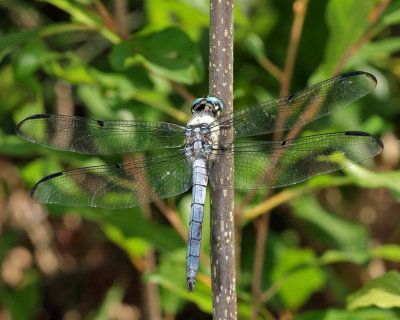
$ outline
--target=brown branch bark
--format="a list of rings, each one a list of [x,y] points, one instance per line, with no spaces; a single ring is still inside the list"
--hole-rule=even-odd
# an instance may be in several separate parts
[[[226,190],[211,190],[211,267],[213,314],[214,319],[237,319],[236,285],[235,276],[235,245],[233,191],[233,158],[226,158],[215,161],[216,171],[215,169],[216,179],[226,185]],[[210,80],[209,87],[210,96],[218,97],[224,103],[224,112],[233,112],[233,16],[234,0],[224,1],[210,0],[210,33],[209,76]],[[233,139],[233,128],[229,130],[223,130],[221,139]]]

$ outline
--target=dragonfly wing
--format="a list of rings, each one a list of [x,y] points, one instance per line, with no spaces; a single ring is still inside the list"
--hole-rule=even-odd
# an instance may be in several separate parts
[[[56,173],[48,176],[39,181],[33,188],[31,194],[38,202],[74,206],[87,206],[117,209],[139,206],[156,200],[180,194],[188,190],[192,184],[192,171],[190,162],[185,156],[183,150],[178,151],[143,160],[128,162],[120,164],[95,166],[82,168]]]
[[[281,187],[298,183],[315,176],[335,171],[375,156],[383,150],[383,144],[379,139],[367,133],[351,131],[316,135],[300,138],[281,141],[259,142],[246,142],[235,144],[233,151],[230,145],[221,146],[215,152],[217,157],[225,154],[229,156],[234,155],[234,189],[257,189]],[[215,181],[212,167],[210,171],[210,184],[217,189],[226,189],[226,187]]]
[[[107,121],[97,120],[73,116],[42,114],[29,117],[19,123],[16,129],[16,133],[23,138],[31,142],[43,145],[53,149],[71,151],[87,154],[110,154],[149,150],[153,149],[179,147],[183,145],[185,134],[185,128],[174,124],[162,122],[140,121]]]
[[[374,89],[377,82],[374,76],[365,72],[353,72],[341,75],[309,87],[303,90],[283,98],[262,103],[242,109],[234,113],[227,114],[219,118],[214,125],[216,128],[219,124],[222,129],[233,125],[236,138],[263,134],[286,130],[293,127],[302,126],[312,121],[342,109],[357,100],[366,95]]]

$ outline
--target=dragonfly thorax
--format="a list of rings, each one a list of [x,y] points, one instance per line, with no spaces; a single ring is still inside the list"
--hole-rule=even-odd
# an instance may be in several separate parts
[[[214,142],[215,138],[215,134],[211,129],[210,131],[209,122],[205,122],[199,123],[194,120],[200,120],[195,118],[187,125],[185,132],[186,136],[185,143],[185,155],[191,160],[192,164],[194,160],[200,158],[207,159],[212,150],[212,146]],[[209,121],[212,119],[206,119]]]

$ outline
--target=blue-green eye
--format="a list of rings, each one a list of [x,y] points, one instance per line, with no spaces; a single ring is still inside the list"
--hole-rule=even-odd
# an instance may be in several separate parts
[[[197,99],[193,102],[191,107],[192,107],[196,104],[202,100],[203,100],[203,98],[199,98]]]
[[[220,106],[220,110],[222,113],[223,109],[223,104],[220,99],[217,99],[219,98],[208,96],[210,97],[206,97],[205,99],[210,102],[214,104],[214,105],[218,105]]]

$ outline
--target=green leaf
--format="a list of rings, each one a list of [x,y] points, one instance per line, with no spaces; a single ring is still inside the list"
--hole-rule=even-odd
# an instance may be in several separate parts
[[[330,264],[340,262],[348,262],[360,265],[368,261],[368,256],[367,252],[363,251],[348,251],[350,252],[343,251],[333,250],[329,250],[324,252],[322,256],[318,259],[321,264]]]
[[[103,229],[108,239],[109,239],[115,243],[120,247],[127,252],[130,257],[136,257],[134,258],[144,257],[149,251],[150,247],[148,243],[141,238],[137,237],[127,237],[122,233],[120,229],[110,224],[104,224]]]
[[[352,46],[354,46],[366,31],[370,24],[368,18],[371,11],[375,4],[375,0],[329,0],[325,15],[329,31],[329,37],[325,48],[324,61],[319,67],[317,71],[312,77],[311,82],[316,82],[330,77],[338,66],[341,60]]]
[[[370,42],[366,43],[360,50],[356,55],[354,55],[347,61],[346,66],[347,69],[351,69],[368,63],[386,59],[390,58],[390,56],[400,50],[400,37],[392,37],[394,38],[383,39],[378,41]]]
[[[187,291],[186,285],[184,286],[180,285],[180,282],[175,282],[173,279],[169,278],[162,274],[158,273],[155,273],[146,275],[147,280],[153,283],[157,283],[158,284],[169,291],[169,293],[186,300],[194,303],[204,312],[208,313],[212,313],[212,308],[211,289],[203,284],[202,282],[197,279],[196,284],[195,291],[189,294]],[[182,267],[180,271],[179,267],[176,272],[178,274],[186,280],[186,276],[185,269]]]
[[[379,257],[388,260],[398,262],[400,262],[400,245],[394,244],[386,244],[388,245],[384,245],[377,247],[373,248],[370,252],[373,258],[374,257]]]
[[[398,24],[400,23],[400,2],[398,1],[392,1],[383,13],[376,24],[376,28],[379,30],[387,26]]]
[[[378,172],[374,172],[367,169],[358,165],[353,165],[342,170],[352,179],[355,184],[361,187],[368,188],[386,188],[392,191],[397,200],[400,201],[400,171]]]
[[[295,214],[305,222],[308,233],[319,243],[334,247],[348,252],[361,251],[366,251],[368,237],[364,226],[356,223],[345,220],[336,215],[330,213],[323,209],[312,195],[305,195],[298,198],[291,204]]]
[[[31,75],[41,67],[47,62],[54,59],[58,57],[58,53],[52,52],[45,46],[43,42],[36,39],[28,42],[20,51],[14,63],[14,67],[16,78],[23,79]]]
[[[154,73],[165,78],[178,82],[190,84],[200,81],[203,76],[202,58],[194,44],[186,34],[182,30],[175,28],[169,28],[159,32],[134,38],[128,41],[114,47],[110,56],[110,62],[115,70],[120,71],[136,63],[141,62]]]
[[[312,294],[322,288],[325,282],[324,275],[316,265],[315,253],[309,249],[288,249],[278,255],[278,261],[272,272],[272,279],[277,285],[281,284],[279,291],[279,296],[287,307],[291,309],[297,309],[306,303]]]
[[[135,95],[135,100],[136,100],[149,105],[156,109],[160,110],[174,118],[176,122],[187,123],[189,119],[187,114],[179,110],[174,106],[169,103],[165,98],[165,96],[153,90],[142,90]]]
[[[49,3],[70,14],[74,18],[76,22],[79,22],[85,25],[92,26],[102,26],[102,19],[91,11],[86,9],[82,6],[78,4],[73,1],[65,0],[40,0],[40,1]]]
[[[146,11],[149,22],[148,28],[154,30],[158,30],[177,25],[191,35],[192,38],[199,38],[204,29],[209,27],[209,3],[203,0],[199,1],[177,0],[173,1],[157,0],[149,0],[145,2]]]
[[[376,306],[380,308],[389,308],[400,307],[400,273],[396,271],[389,271],[384,275],[371,281],[365,285],[360,290],[347,297],[347,308],[350,310],[372,306]]]
[[[167,225],[162,225],[146,219],[140,213],[138,208],[134,208],[129,210],[114,210],[112,215],[107,214],[103,216],[98,215],[102,222],[113,226],[120,230],[126,238],[139,237],[147,241],[156,247],[159,251],[171,251],[184,246],[185,242],[179,236],[176,231]],[[95,212],[99,212],[107,213],[107,210],[98,210]]]
[[[27,31],[20,31],[12,33],[8,33],[0,37],[0,61],[15,47],[20,45],[20,44],[30,40],[36,37],[39,31],[37,30],[29,30]]]
[[[105,25],[103,19],[99,16],[93,13],[93,11],[79,4],[72,1],[64,0],[38,0],[40,1],[49,3],[61,9],[70,14],[74,21],[82,24],[92,28],[92,29],[97,30],[105,37],[114,43],[120,43],[120,37],[114,32]]]
[[[186,248],[177,250],[171,254],[164,254],[160,262],[158,269],[158,276],[172,282],[179,287],[184,289],[186,292],[186,263],[185,259],[186,255]],[[177,314],[181,310],[184,305],[184,299],[179,295],[174,295],[168,290],[166,290],[162,285],[160,294],[162,311],[168,314]]]
[[[333,309],[313,311],[309,311],[294,317],[293,320],[398,320],[400,315],[399,313],[394,310],[385,310],[374,308],[366,308],[366,309],[350,311],[346,310]]]
[[[45,64],[44,69],[48,74],[61,78],[70,83],[74,84],[85,83],[94,84],[95,82],[94,76],[90,72],[90,67],[86,66],[80,58],[76,54],[69,53],[62,59],[58,60],[54,60],[49,63]]]

